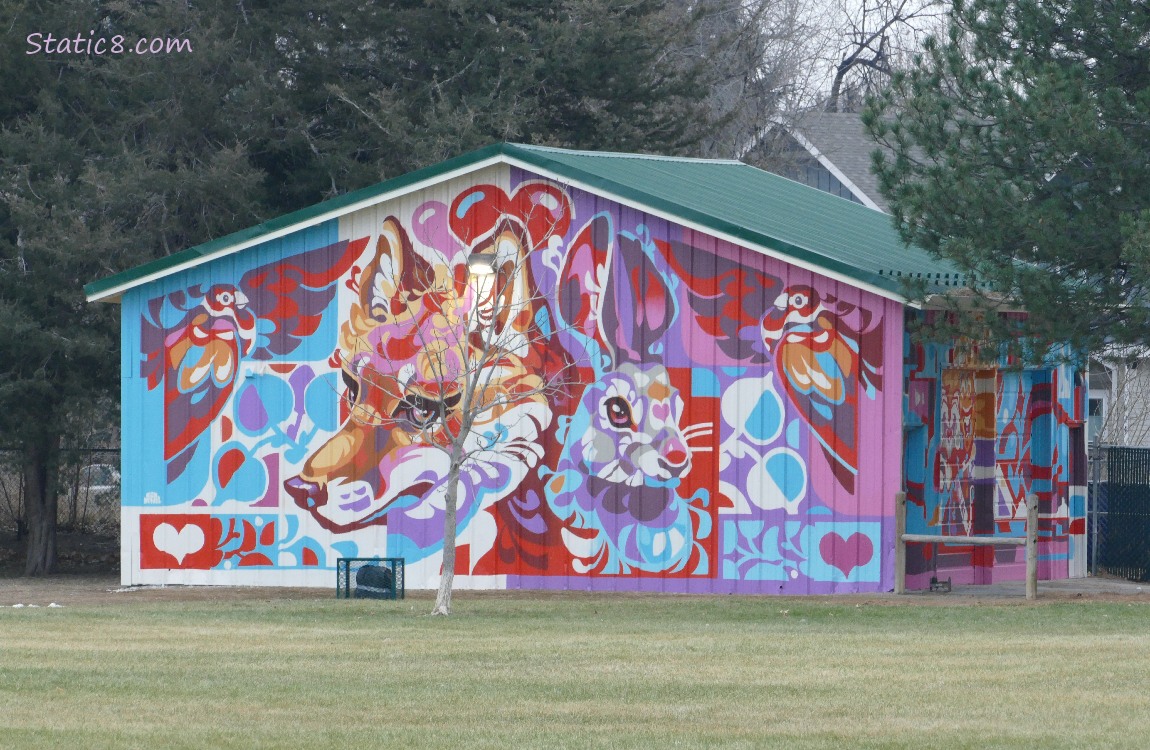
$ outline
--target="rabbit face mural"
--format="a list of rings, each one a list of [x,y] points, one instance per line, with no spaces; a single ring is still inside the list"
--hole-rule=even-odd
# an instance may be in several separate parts
[[[579,456],[581,465],[595,472],[588,482],[595,480],[615,485],[665,487],[673,484],[690,470],[691,460],[679,423],[683,410],[683,400],[671,384],[667,370],[659,364],[642,368],[626,362],[614,372],[605,374],[587,388],[579,406],[579,412],[591,415],[589,430],[574,438],[572,454]],[[666,494],[660,492],[645,503],[641,495],[617,499],[625,504],[611,512],[626,511],[640,521],[650,521],[667,509]]]
[[[691,470],[691,457],[681,424],[684,402],[663,364],[643,362],[660,346],[660,338],[675,321],[677,310],[672,282],[654,267],[653,244],[645,231],[615,234],[609,214],[594,217],[571,242],[559,277],[566,285],[559,297],[560,314],[586,348],[595,379],[586,386],[570,424],[555,475],[547,484],[547,498],[555,513],[568,524],[563,537],[579,572],[682,571],[690,563],[695,542],[691,504],[677,492],[681,478]]]

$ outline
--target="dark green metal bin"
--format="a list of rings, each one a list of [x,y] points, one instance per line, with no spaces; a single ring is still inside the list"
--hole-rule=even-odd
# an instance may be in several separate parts
[[[337,598],[405,599],[405,558],[338,558],[337,563]]]

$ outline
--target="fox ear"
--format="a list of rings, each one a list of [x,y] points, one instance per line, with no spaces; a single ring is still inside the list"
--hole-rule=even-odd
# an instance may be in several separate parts
[[[490,250],[495,256],[493,281],[491,288],[494,297],[490,300],[494,310],[493,333],[499,337],[510,328],[524,330],[531,325],[531,306],[528,302],[532,293],[527,264],[530,245],[525,228],[516,221],[501,220],[490,237]]]
[[[384,222],[379,234],[374,257],[361,276],[359,290],[361,307],[372,319],[381,320],[390,318],[397,303],[401,304],[407,296],[425,291],[434,282],[434,275],[430,264],[415,252],[409,237],[397,219],[389,216]]]

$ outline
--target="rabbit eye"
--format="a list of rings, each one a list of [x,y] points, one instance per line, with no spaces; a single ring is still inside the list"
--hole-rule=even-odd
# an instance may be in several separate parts
[[[616,428],[634,429],[630,405],[626,400],[619,396],[613,396],[604,401],[603,406],[604,415],[607,419],[610,425]]]

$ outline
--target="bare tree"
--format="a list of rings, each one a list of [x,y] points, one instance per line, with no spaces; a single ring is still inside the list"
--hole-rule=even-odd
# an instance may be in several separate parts
[[[884,89],[894,72],[908,67],[927,36],[938,33],[945,18],[947,3],[943,0],[833,0],[830,16],[839,20],[832,27],[834,59],[829,93],[825,106],[827,111],[857,111],[867,97]]]
[[[551,342],[558,331],[548,317],[547,294],[534,281],[530,261],[553,228],[541,228],[538,216],[522,221],[503,215],[491,231],[469,243],[468,264],[428,258],[415,251],[402,226],[393,217],[384,222],[374,259],[364,270],[358,282],[360,297],[341,333],[341,353],[349,416],[343,428],[309,459],[299,486],[316,496],[378,467],[380,488],[387,488],[373,512],[382,513],[399,498],[417,498],[420,518],[431,525],[442,514],[442,574],[432,615],[450,615],[460,529],[538,472],[554,423],[553,404],[564,397],[577,369]],[[348,519],[326,518],[336,525]],[[490,494],[495,483],[503,494]]]
[[[678,0],[668,10],[692,17],[688,29],[670,49],[671,64],[700,70],[708,93],[706,105],[714,124],[699,142],[699,156],[738,158],[767,122],[813,103],[812,93],[822,85],[819,64],[822,46],[811,41],[825,38],[825,15],[819,6],[803,0]]]
[[[792,158],[788,138],[779,136],[814,111],[858,111],[867,96],[883,89],[893,73],[910,65],[926,36],[942,32],[948,0],[681,0],[681,5],[700,17],[676,49],[686,58],[707,58],[708,108],[720,124],[702,140],[700,152],[705,156],[740,158],[772,170],[785,169]]]

